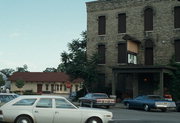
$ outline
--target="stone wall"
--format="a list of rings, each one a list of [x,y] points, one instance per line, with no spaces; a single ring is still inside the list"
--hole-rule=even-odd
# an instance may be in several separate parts
[[[126,34],[133,36],[141,42],[139,50],[138,59],[138,64],[144,64],[144,43],[145,39],[151,39],[154,43],[154,65],[167,65],[174,54],[174,40],[180,38],[180,29],[174,29],[174,6],[180,6],[180,1],[176,0],[99,0],[101,1],[88,2],[86,3],[87,7],[87,31],[88,35],[87,50],[87,56],[91,56],[92,54],[97,52],[97,47],[99,43],[105,44],[106,48],[106,64],[101,66],[99,70],[103,69],[103,72],[107,75],[106,79],[107,83],[114,81],[113,78],[111,67],[118,65],[117,60],[117,53],[118,55],[117,45],[120,41],[125,41],[121,38]],[[154,12],[153,21],[153,31],[145,32],[144,29],[144,9],[148,7],[152,8]],[[126,13],[126,32],[125,34],[119,34],[118,31],[118,17],[117,19],[119,13]],[[98,16],[102,15],[106,16],[106,34],[99,36],[98,33]]]

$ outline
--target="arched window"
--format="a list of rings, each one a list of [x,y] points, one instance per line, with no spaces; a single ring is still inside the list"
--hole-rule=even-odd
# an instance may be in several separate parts
[[[153,44],[152,40],[149,39],[145,41],[145,65],[153,65]]]
[[[180,28],[180,6],[176,7],[174,7],[174,27],[176,28]]]
[[[147,31],[152,31],[153,29],[153,9],[149,8],[146,8],[144,11],[144,30]]]

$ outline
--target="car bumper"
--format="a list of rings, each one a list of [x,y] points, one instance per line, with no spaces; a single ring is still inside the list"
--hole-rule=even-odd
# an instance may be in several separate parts
[[[93,105],[100,106],[115,106],[115,104],[113,103],[96,103]]]

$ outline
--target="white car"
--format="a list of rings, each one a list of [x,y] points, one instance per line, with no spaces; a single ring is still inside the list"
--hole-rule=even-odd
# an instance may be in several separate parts
[[[112,112],[110,112],[106,110],[101,109],[83,108],[79,108],[74,105],[65,98],[60,96],[21,96],[5,104],[1,107],[0,108],[0,121],[19,123],[108,123],[112,118],[113,117]]]

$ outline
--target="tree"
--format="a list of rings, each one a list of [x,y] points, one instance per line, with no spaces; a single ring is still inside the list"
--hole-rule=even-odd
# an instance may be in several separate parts
[[[4,80],[2,75],[0,73],[0,86],[6,85],[5,84],[5,80]]]
[[[47,68],[42,72],[57,72],[57,69],[53,68]]]
[[[24,67],[18,67],[16,68],[16,72],[30,72],[28,71],[28,67],[25,63],[25,65],[22,66]]]
[[[23,80],[17,80],[15,84],[17,88],[21,89],[25,84]]]
[[[97,63],[97,55],[93,55],[89,60],[87,60],[86,53],[86,49],[87,35],[86,31],[81,33],[82,38],[80,39],[75,39],[70,43],[68,43],[68,51],[70,52],[65,52],[61,53],[61,57],[62,63],[59,65],[58,70],[58,71],[62,71],[65,72],[70,75],[72,79],[79,78],[83,78],[85,81],[85,85],[87,85],[88,89],[92,90],[91,89],[92,82],[97,82],[97,69],[96,71]]]
[[[2,69],[0,72],[4,73],[7,77],[11,76],[15,71],[16,70],[9,68],[11,69],[5,68],[7,69]]]

